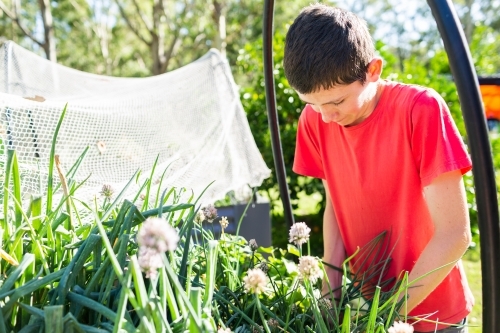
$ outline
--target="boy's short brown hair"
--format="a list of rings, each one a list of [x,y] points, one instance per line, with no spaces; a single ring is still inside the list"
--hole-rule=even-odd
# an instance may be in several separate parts
[[[284,56],[284,68],[285,74],[291,86],[300,93],[305,94],[315,92],[321,89],[327,89],[340,84],[349,84],[356,81],[365,82],[367,66],[375,55],[374,45],[365,21],[350,12],[341,9],[320,4],[315,4],[304,8],[292,24],[286,36]]]

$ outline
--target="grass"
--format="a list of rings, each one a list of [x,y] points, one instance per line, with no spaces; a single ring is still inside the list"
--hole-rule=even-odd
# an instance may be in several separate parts
[[[471,313],[468,318],[469,325],[469,333],[482,333],[482,288],[481,267],[481,263],[479,254],[479,250],[472,250],[464,256],[464,266],[468,279],[469,284],[473,294],[475,298],[475,304],[473,308]]]

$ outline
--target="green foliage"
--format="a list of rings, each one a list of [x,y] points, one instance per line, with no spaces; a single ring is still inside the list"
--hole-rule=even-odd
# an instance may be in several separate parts
[[[211,225],[199,218],[197,201],[192,197],[180,203],[181,196],[174,189],[166,190],[161,195],[150,192],[150,180],[141,186],[148,194],[140,206],[122,198],[128,185],[115,198],[110,191],[103,192],[107,197],[77,206],[74,184],[69,183],[70,192],[61,196],[55,185],[48,186],[51,195],[31,199],[27,210],[22,207],[21,181],[15,152],[9,150],[3,189],[4,215],[0,221],[1,258],[0,273],[0,332],[14,331],[19,332],[216,332],[219,327],[227,327],[236,332],[312,332],[349,331],[385,332],[396,319],[402,319],[399,314],[402,303],[399,296],[407,289],[407,280],[383,282],[370,295],[363,287],[366,277],[349,273],[347,260],[342,267],[345,277],[338,301],[331,301],[320,296],[321,281],[309,280],[300,267],[305,245],[288,245],[286,250],[274,247],[260,248],[239,236],[222,233],[216,240]],[[160,253],[162,264],[155,267],[157,274],[144,276],[142,270],[150,274],[152,262],[144,259],[154,246],[144,251],[138,231],[156,216],[174,228],[180,239],[179,246]],[[250,269],[257,269],[267,280],[263,294],[249,292],[245,279]],[[380,236],[359,253],[361,259],[374,253],[384,236]],[[375,281],[384,270],[386,257],[369,271]],[[325,276],[319,258],[307,257],[317,264],[321,276]],[[147,245],[161,237],[161,233],[146,237]],[[135,174],[128,184],[138,179]],[[147,209],[153,203],[157,208]]]
[[[479,23],[475,27],[473,37],[470,44],[471,53],[476,70],[479,75],[487,75],[498,74],[500,71],[500,43],[498,43],[499,33],[498,29]]]

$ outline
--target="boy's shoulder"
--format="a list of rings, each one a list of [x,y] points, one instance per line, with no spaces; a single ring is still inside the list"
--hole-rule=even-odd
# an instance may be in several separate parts
[[[442,98],[434,89],[427,87],[415,84],[411,84],[398,82],[394,81],[385,81],[385,90],[387,93],[388,98],[385,100],[393,101],[398,104],[414,105],[416,103],[434,103]]]
[[[390,89],[393,94],[399,94],[404,93],[410,95],[417,96],[422,94],[426,94],[433,95],[438,93],[434,89],[416,84],[405,83],[394,81],[385,80],[385,85]]]

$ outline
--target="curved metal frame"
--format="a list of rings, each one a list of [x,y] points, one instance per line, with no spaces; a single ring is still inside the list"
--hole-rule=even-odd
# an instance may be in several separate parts
[[[271,139],[276,175],[278,181],[281,199],[283,203],[284,213],[285,219],[289,226],[293,225],[294,219],[290,199],[290,195],[288,189],[288,184],[286,180],[286,173],[280,136],[279,125],[276,105],[275,86],[273,72],[274,68],[273,59],[273,47],[272,49],[273,38],[274,0],[265,0],[265,4],[263,22],[264,22],[263,33],[263,44],[264,72],[266,96],[266,102],[268,114],[268,122],[271,135]]]
[[[473,174],[475,182],[476,199],[481,243],[483,315],[483,332],[500,333],[500,322],[495,318],[500,312],[500,232],[498,204],[494,170],[491,149],[488,137],[487,126],[478,84],[478,80],[463,31],[450,0],[427,0],[437,23],[448,57],[451,70],[455,80],[467,133],[473,166]]]
[[[495,317],[500,311],[500,222],[493,164],[490,144],[488,138],[487,127],[478,85],[478,80],[461,26],[450,0],[427,0],[438,26],[449,60],[450,67],[455,80],[466,127],[473,165],[473,174],[475,182],[476,197],[481,243],[483,315],[483,332],[488,333],[500,332],[500,323]],[[273,72],[272,40],[273,30],[274,0],[265,0],[263,36],[264,43],[263,48],[265,82],[266,90],[266,99],[275,166],[286,219],[290,225],[294,223],[285,171],[277,117],[275,90]]]

